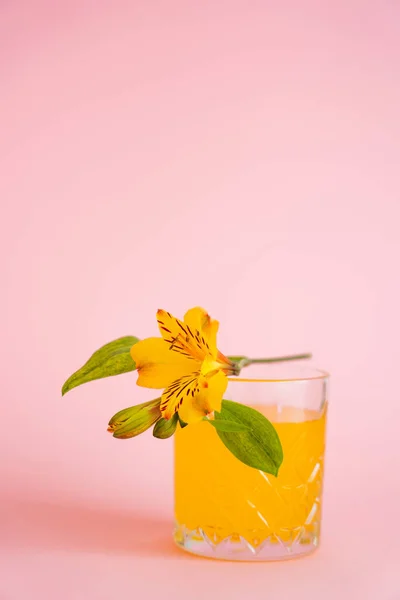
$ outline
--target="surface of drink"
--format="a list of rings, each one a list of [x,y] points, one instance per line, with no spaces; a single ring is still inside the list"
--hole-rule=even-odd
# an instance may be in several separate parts
[[[259,405],[253,407],[264,415],[274,424],[281,441],[284,456],[278,477],[266,474],[243,464],[226,449],[212,426],[204,422],[177,429],[175,436],[175,514],[179,535],[186,531],[195,539],[205,538],[212,544],[218,544],[229,537],[230,542],[243,539],[255,549],[268,539],[271,544],[283,544],[290,549],[291,544],[316,544],[319,536],[325,431],[326,406],[322,413],[298,408]]]

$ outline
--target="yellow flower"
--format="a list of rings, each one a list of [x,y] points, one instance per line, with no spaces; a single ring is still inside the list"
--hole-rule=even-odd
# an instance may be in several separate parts
[[[157,321],[162,337],[147,338],[132,346],[131,355],[136,364],[138,375],[137,385],[145,387],[159,389],[165,388],[161,398],[161,411],[163,418],[169,420],[178,411],[181,419],[187,423],[192,423],[200,420],[213,411],[220,411],[222,398],[228,384],[227,375],[237,373],[236,365],[217,350],[216,338],[219,325],[218,321],[212,320],[204,309],[198,307],[189,310],[184,317],[184,321],[175,318],[169,313],[163,310],[157,311]]]

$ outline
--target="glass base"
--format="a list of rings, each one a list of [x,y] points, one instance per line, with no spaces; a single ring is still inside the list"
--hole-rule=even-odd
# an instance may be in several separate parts
[[[287,542],[282,540],[276,535],[270,536],[259,544],[251,544],[243,537],[236,535],[232,535],[217,542],[213,541],[201,528],[194,530],[189,530],[184,526],[176,524],[174,538],[176,545],[189,553],[208,558],[233,561],[273,561],[293,559],[308,555],[317,549],[319,541],[319,537],[304,530],[299,531],[295,539]]]

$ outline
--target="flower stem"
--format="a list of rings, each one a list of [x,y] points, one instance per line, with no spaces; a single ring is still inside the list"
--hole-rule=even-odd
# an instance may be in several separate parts
[[[238,372],[243,368],[253,364],[258,364],[273,363],[290,361],[308,359],[312,358],[312,353],[305,353],[303,354],[282,356],[278,357],[264,358],[253,358],[255,359],[244,357],[237,362]]]
[[[296,360],[300,360],[313,358],[311,353],[303,353],[305,354],[293,355],[283,356],[279,357],[267,358],[262,358],[248,359],[248,362],[246,366],[250,364],[258,364],[267,363],[282,362]]]

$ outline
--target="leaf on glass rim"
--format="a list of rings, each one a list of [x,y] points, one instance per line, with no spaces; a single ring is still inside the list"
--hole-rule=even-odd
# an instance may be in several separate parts
[[[70,376],[64,384],[62,388],[62,395],[66,394],[70,390],[78,386],[93,380],[117,375],[135,370],[136,366],[130,354],[130,348],[140,340],[133,336],[126,336],[117,339],[103,346],[94,353],[84,365]]]
[[[220,419],[215,419],[213,420],[206,418],[204,420],[214,427],[216,430],[224,432],[239,432],[250,431],[249,427],[241,423],[235,421],[231,421]]]
[[[282,463],[283,457],[282,447],[277,432],[269,420],[258,411],[242,404],[227,400],[222,400],[221,413],[215,412],[215,420],[234,421],[247,427],[250,431],[240,432],[216,431],[219,437],[226,447],[238,460],[251,467],[276,476]]]
[[[163,418],[157,421],[154,427],[153,432],[153,436],[159,439],[166,439],[170,437],[175,433],[178,422],[178,415],[176,412],[171,419],[167,420]]]
[[[114,415],[109,422],[108,431],[113,432],[113,437],[121,439],[126,439],[134,437],[142,433],[148,429],[161,418],[161,413],[160,409],[161,397],[157,399],[124,409]]]

